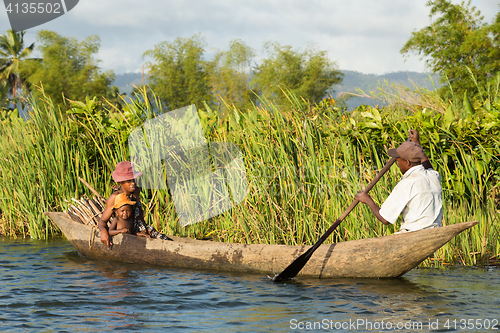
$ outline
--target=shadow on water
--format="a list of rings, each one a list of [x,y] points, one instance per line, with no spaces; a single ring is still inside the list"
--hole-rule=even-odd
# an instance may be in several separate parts
[[[397,322],[410,320],[426,322],[430,319],[463,318],[467,317],[482,318],[498,317],[497,310],[500,306],[500,270],[458,269],[424,269],[412,270],[403,277],[395,279],[311,279],[299,277],[292,281],[276,283],[263,274],[253,274],[175,269],[161,266],[101,261],[86,258],[77,253],[68,241],[57,239],[46,242],[21,239],[15,240],[0,238],[0,278],[4,286],[0,298],[0,324],[8,323],[12,331],[43,330],[70,331],[80,330],[97,332],[110,330],[129,331],[157,331],[168,327],[170,331],[188,331],[201,330],[222,332],[261,331],[290,331],[294,320],[316,322],[326,319],[338,322],[361,319]]]
[[[120,276],[127,277],[132,271],[138,273],[154,270],[171,274],[181,274],[185,276],[198,276],[203,275],[211,279],[215,278],[234,279],[260,283],[273,286],[277,288],[292,288],[297,290],[306,291],[310,288],[328,288],[339,289],[355,288],[365,293],[372,293],[392,295],[397,294],[414,294],[419,295],[426,294],[426,295],[440,292],[405,277],[391,279],[370,279],[358,278],[326,279],[296,278],[286,282],[275,283],[266,275],[262,274],[218,271],[208,270],[199,270],[176,268],[168,268],[164,266],[145,264],[137,264],[109,261],[100,261],[84,257],[75,250],[63,253],[64,256],[72,266],[83,268],[91,265],[105,277],[115,277]]]
[[[435,293],[439,292],[435,290],[405,277],[398,277],[400,278],[386,279],[351,278],[335,279],[323,279],[319,280],[315,279],[303,279],[293,280],[292,284],[298,286],[303,286],[307,288],[313,285],[323,285],[332,288],[357,288],[361,291],[368,293],[374,293],[391,295],[392,294],[399,294],[403,293],[408,294],[424,294]]]

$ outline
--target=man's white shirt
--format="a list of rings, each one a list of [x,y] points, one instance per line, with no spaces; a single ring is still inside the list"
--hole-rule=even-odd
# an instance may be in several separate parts
[[[414,231],[429,228],[442,226],[443,211],[442,204],[442,195],[441,178],[438,172],[432,169],[424,169],[423,165],[418,165],[411,168],[404,174],[400,181],[395,187],[380,209],[380,214],[384,219],[393,224],[397,221],[398,216],[401,214],[402,218],[401,231]]]

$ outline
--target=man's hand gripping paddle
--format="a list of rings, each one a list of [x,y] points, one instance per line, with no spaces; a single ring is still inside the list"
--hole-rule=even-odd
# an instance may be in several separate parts
[[[296,259],[282,272],[274,277],[272,281],[277,282],[283,281],[294,278],[306,264],[311,256],[315,251],[329,236],[356,206],[360,201],[355,200],[319,239],[315,244],[304,253]],[[397,159],[395,156],[388,161],[382,169],[363,191],[364,193],[368,193],[384,174],[389,170],[392,165]]]

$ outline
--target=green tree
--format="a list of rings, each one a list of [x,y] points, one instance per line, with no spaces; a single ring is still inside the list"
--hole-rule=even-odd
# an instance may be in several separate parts
[[[42,55],[42,61],[31,61],[25,68],[24,72],[30,83],[37,86],[43,86],[43,92],[37,90],[33,92],[37,98],[43,93],[51,98],[53,102],[64,110],[68,108],[65,99],[81,101],[85,100],[87,96],[99,98],[108,94],[115,75],[112,71],[101,72],[98,66],[99,61],[93,57],[99,51],[100,41],[98,36],[90,36],[82,41],[72,38],[64,37],[52,31],[43,30],[38,33],[37,38],[39,44],[38,48]]]
[[[294,51],[290,46],[282,46],[276,43],[267,43],[265,46],[269,56],[256,69],[253,81],[256,90],[265,98],[277,100],[280,104],[288,104],[287,98],[281,91],[282,87],[288,89],[312,103],[316,103],[320,101],[329,93],[333,93],[333,85],[341,83],[343,75],[338,69],[335,62],[330,61],[325,51],[318,51],[312,48],[307,49],[303,52]]]
[[[250,90],[251,72],[251,62],[255,54],[252,48],[246,45],[243,41],[237,39],[230,42],[229,50],[218,52],[214,58],[213,63],[213,69],[210,74],[210,83],[213,95],[228,105],[233,106],[240,110],[244,110],[252,107],[252,103],[255,99],[255,94]]]
[[[440,73],[444,84],[449,81],[454,92],[460,96],[466,91],[471,95],[476,94],[479,88],[500,70],[500,11],[497,15],[495,22],[491,25],[485,24],[479,11],[470,5],[470,1],[459,4],[453,4],[448,0],[430,0],[427,4],[431,9],[429,17],[433,20],[430,25],[418,31],[413,32],[411,37],[401,49],[401,53],[405,55],[412,51],[426,59],[426,65],[435,73]],[[449,92],[449,87],[442,87],[441,92],[446,96]]]
[[[21,69],[23,61],[29,58],[34,48],[34,43],[25,48],[24,45],[24,31],[18,32],[9,29],[5,35],[0,35],[0,96],[2,101],[9,95],[14,100],[19,91],[24,88],[24,80],[21,74]]]
[[[166,105],[169,110],[173,110],[187,105],[194,104],[199,108],[202,107],[204,102],[212,105],[213,99],[210,89],[209,78],[209,74],[212,68],[212,63],[203,59],[205,48],[205,40],[199,35],[195,35],[189,38],[177,38],[171,43],[165,41],[155,45],[154,49],[146,51],[143,56],[152,58],[154,62],[148,62],[149,72],[148,83],[154,92]]]

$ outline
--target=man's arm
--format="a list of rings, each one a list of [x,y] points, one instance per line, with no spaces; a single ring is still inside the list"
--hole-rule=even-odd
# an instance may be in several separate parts
[[[385,219],[380,215],[380,208],[373,200],[370,195],[367,194],[361,191],[359,191],[355,196],[355,200],[360,201],[358,202],[364,203],[368,205],[372,211],[372,213],[376,216],[379,221],[385,225],[390,225],[391,223]]]
[[[409,131],[409,136],[410,140],[421,146],[419,139],[419,132],[415,130],[411,129]],[[432,166],[429,160],[425,154],[425,151],[424,154],[424,158],[422,158],[421,162],[423,167],[426,169],[432,169]]]

